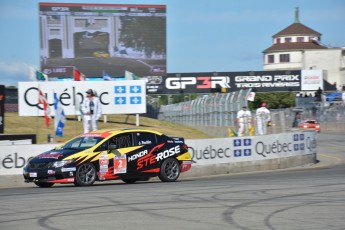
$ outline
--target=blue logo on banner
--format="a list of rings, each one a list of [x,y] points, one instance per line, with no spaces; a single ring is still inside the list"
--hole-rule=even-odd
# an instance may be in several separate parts
[[[295,140],[293,141],[298,141],[299,139],[299,135],[298,134],[294,134],[293,139]]]
[[[251,149],[245,149],[244,152],[244,156],[251,156]]]
[[[304,150],[304,143],[301,143],[300,146],[300,150]]]
[[[294,151],[298,151],[299,149],[299,144],[294,144]]]
[[[304,140],[304,134],[300,134],[300,139],[301,141]]]
[[[121,94],[127,93],[126,92],[126,87],[124,86],[116,86],[115,85],[114,90],[115,95],[116,93]]]
[[[251,139],[243,139],[243,142],[244,146],[251,146]]]
[[[242,154],[242,150],[234,150],[234,157],[240,157]]]
[[[142,102],[141,97],[130,97],[130,104],[142,104]]]
[[[141,86],[139,85],[135,86],[130,86],[130,93],[141,93]]]
[[[126,97],[115,97],[115,99],[114,103],[118,105],[126,104]]]
[[[241,139],[235,139],[234,142],[233,142],[235,147],[241,146],[242,144],[241,143]]]

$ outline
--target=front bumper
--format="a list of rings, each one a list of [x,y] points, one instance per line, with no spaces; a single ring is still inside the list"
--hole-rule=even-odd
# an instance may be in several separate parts
[[[60,183],[73,183],[74,181],[75,174],[76,168],[74,167],[70,167],[72,168],[48,168],[43,170],[41,169],[31,169],[25,168],[23,169],[23,173],[24,181],[28,183],[31,182],[39,182]]]

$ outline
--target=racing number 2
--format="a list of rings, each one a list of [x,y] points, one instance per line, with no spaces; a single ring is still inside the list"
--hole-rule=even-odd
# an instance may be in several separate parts
[[[114,174],[125,173],[127,173],[127,155],[125,154],[120,156],[115,156],[114,161]]]

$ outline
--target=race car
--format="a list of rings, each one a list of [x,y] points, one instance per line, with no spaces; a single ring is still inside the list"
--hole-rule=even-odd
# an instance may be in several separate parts
[[[139,181],[146,181],[153,177],[157,177],[164,182],[175,182],[179,177],[181,172],[187,171],[191,169],[191,157],[183,137],[171,137],[155,131],[138,129],[120,129],[116,130],[100,130],[80,135],[64,143],[29,160],[23,169],[23,175],[26,182],[32,182],[41,187],[50,187],[57,183],[73,183],[77,186],[90,186],[96,181],[116,180],[118,179],[130,184]]]
[[[299,124],[299,128],[311,130],[316,130],[314,131],[319,132],[321,131],[319,122],[315,119],[305,119]]]

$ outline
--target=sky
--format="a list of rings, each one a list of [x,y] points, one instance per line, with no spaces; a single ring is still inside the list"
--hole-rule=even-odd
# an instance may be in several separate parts
[[[0,85],[11,86],[18,86],[18,81],[34,81],[34,72],[39,69],[39,31],[38,8],[39,2],[74,3],[125,4],[158,4],[167,6],[167,73],[215,72],[258,71],[263,71],[263,51],[272,45],[272,36],[290,25],[294,22],[295,7],[299,7],[299,18],[301,23],[322,34],[321,42],[332,47],[345,47],[345,0],[291,0],[287,1],[267,0],[138,0],[61,0],[57,1],[51,0],[47,1],[41,0],[0,0]]]

